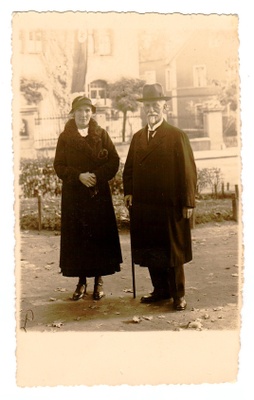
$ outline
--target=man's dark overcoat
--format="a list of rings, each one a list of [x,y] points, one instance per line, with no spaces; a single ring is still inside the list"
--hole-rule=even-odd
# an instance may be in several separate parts
[[[64,131],[60,134],[57,145],[54,163],[54,167],[58,177],[62,179],[62,200],[60,266],[63,275],[71,277],[83,275],[89,277],[112,274],[119,270],[122,259],[116,220],[108,181],[114,177],[119,167],[119,157],[107,132],[99,126],[95,120],[91,119],[89,125],[88,134],[85,138],[79,134],[74,118],[66,124]],[[79,175],[84,172],[90,172],[96,174],[97,184],[96,188],[88,188],[80,182]]]
[[[184,206],[191,208],[195,207],[196,175],[196,168],[192,151],[188,137],[184,132],[170,125],[164,120],[160,127],[156,130],[156,136],[148,143],[147,134],[148,130],[147,126],[136,133],[133,137],[127,157],[123,173],[124,195],[132,194],[133,198],[133,205],[131,209],[131,233],[134,262],[142,266],[161,268],[167,266],[174,267],[189,262],[192,258],[190,220],[182,218],[182,210]]]

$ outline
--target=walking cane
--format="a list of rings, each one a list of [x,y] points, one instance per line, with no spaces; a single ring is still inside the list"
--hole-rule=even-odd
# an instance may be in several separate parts
[[[131,219],[132,219],[131,213],[132,215],[131,207],[130,205],[129,209],[130,225],[130,236],[131,254],[131,260],[132,278],[133,294],[133,298],[136,298],[136,292],[135,275],[135,267],[133,255],[132,237],[132,223]]]

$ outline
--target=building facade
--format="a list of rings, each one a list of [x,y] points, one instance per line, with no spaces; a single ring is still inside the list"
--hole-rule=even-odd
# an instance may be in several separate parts
[[[187,31],[178,39],[160,33],[150,41],[150,52],[149,44],[144,48],[144,35],[140,40],[140,77],[151,83],[157,81],[162,83],[167,95],[171,96],[168,106],[168,121],[186,131],[191,139],[195,150],[210,150],[213,140],[219,141],[215,147],[237,145],[237,116],[236,105],[238,81],[238,44],[237,31],[228,29],[216,30],[207,30],[203,29],[192,32]],[[221,119],[220,138],[209,137],[215,132],[212,128],[213,122],[218,127],[218,113]],[[231,103],[229,97],[227,103],[226,94],[230,90],[235,92]],[[223,100],[228,104],[223,105]],[[156,42],[161,44],[156,46]]]
[[[19,33],[19,59],[20,93],[20,123],[21,155],[28,157],[35,154],[50,155],[55,147],[58,136],[67,120],[73,98],[82,93],[87,95],[98,108],[97,120],[106,127],[106,115],[111,106],[107,91],[107,85],[114,82],[123,77],[137,78],[139,74],[139,62],[138,45],[135,31],[128,30],[123,26],[116,29],[112,28],[108,29],[103,28],[89,29],[85,27],[78,30],[36,30],[22,29]],[[107,124],[112,131],[113,138],[118,141],[121,136],[122,121],[114,121]],[[34,142],[35,153],[31,147]]]

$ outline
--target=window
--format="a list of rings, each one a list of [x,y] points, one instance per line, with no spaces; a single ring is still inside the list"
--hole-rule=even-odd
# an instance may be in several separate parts
[[[90,83],[89,88],[90,98],[94,100],[99,99],[104,99],[106,102],[106,94],[107,96],[106,87],[106,82],[102,80],[98,80]]]
[[[198,103],[194,105],[195,120],[195,124],[196,128],[203,128],[203,105],[199,103]]]
[[[193,67],[193,73],[194,87],[203,87],[207,86],[206,71],[206,67],[203,65],[197,65]]]
[[[37,54],[41,52],[42,50],[42,35],[41,31],[30,31],[28,35],[28,53],[32,53]]]
[[[21,138],[28,138],[29,136],[28,132],[27,121],[23,118],[21,118],[20,122],[20,126],[19,133]]]
[[[110,55],[111,53],[111,39],[110,32],[108,31],[103,31],[99,36],[99,55]]]
[[[113,40],[112,31],[109,29],[100,29],[96,30],[97,29],[89,31],[88,40],[88,50],[90,54],[93,54],[101,56],[108,56],[112,54],[113,50]]]

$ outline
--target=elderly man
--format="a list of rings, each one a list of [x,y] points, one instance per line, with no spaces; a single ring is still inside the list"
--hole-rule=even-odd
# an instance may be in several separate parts
[[[134,263],[148,268],[153,286],[153,292],[141,298],[141,303],[150,303],[167,299],[172,297],[174,301],[174,308],[179,311],[186,309],[184,264],[192,260],[190,220],[195,204],[196,178],[196,168],[192,151],[188,137],[183,131],[168,124],[163,117],[166,103],[169,97],[164,96],[162,86],[157,83],[150,85],[146,84],[143,89],[143,97],[138,100],[143,103],[148,124],[134,135],[128,153],[123,173],[125,204],[130,210],[131,220],[131,227],[132,247]]]

